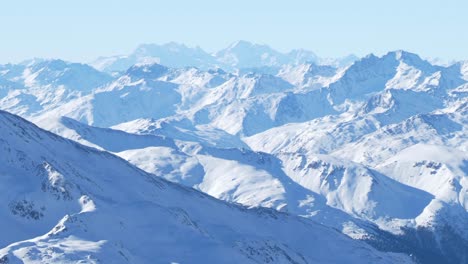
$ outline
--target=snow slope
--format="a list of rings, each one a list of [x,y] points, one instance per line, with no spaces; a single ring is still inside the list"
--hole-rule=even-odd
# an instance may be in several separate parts
[[[179,262],[191,262],[256,263],[260,262],[293,263],[321,262],[374,263],[410,262],[409,258],[402,255],[380,253],[361,242],[351,240],[333,230],[307,220],[265,209],[250,210],[221,202],[195,191],[172,184],[136,168],[111,154],[86,147],[44,131],[20,118],[2,111],[0,115],[2,164],[0,168],[2,196],[0,251],[1,263],[35,263],[39,262],[58,263],[77,262],[154,263],[156,257],[158,263]]]
[[[128,142],[119,149],[106,148],[141,168],[158,176],[202,191],[215,197],[226,201],[243,204],[252,207],[260,206],[273,208],[315,220],[327,226],[335,228],[354,238],[366,240],[373,245],[383,237],[390,236],[388,245],[381,250],[393,250],[392,244],[407,247],[408,240],[415,242],[410,238],[400,238],[408,235],[403,229],[414,230],[423,224],[422,220],[427,214],[426,210],[434,204],[434,196],[427,192],[406,186],[376,171],[351,162],[346,162],[324,155],[309,156],[297,154],[282,153],[277,157],[263,153],[258,153],[247,150],[217,148],[210,144],[200,144],[195,141],[174,141],[176,145],[162,141],[157,135],[159,129],[153,130],[148,134],[134,135],[108,129],[95,128],[66,119],[61,121],[70,129],[80,135],[79,140],[86,139],[99,146],[105,146],[109,140],[115,142]],[[414,245],[413,252],[418,248],[422,245]],[[429,219],[424,225],[435,222]],[[127,124],[121,128],[133,126]]]

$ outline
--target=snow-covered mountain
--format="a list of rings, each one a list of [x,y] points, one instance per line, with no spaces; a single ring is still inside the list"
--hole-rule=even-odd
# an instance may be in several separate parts
[[[383,252],[397,252],[413,256],[419,263],[468,263],[468,145],[467,141],[468,83],[468,69],[466,61],[446,66],[434,65],[415,54],[403,51],[390,52],[382,56],[369,55],[350,64],[328,63],[303,49],[281,54],[267,46],[240,41],[219,52],[212,54],[177,44],[141,46],[134,54],[117,60],[99,69],[121,72],[113,77],[83,64],[74,64],[61,61],[35,60],[17,65],[0,65],[0,108],[22,116],[43,128],[64,137],[123,158],[157,179],[162,178],[205,193],[220,200],[249,207],[263,207],[300,217],[338,231]],[[105,205],[112,198],[107,197],[94,197]],[[284,263],[302,262],[288,253],[291,259]],[[254,261],[262,263],[268,260],[255,257]],[[96,171],[85,171],[95,177]],[[269,262],[281,262],[280,257]]]
[[[424,202],[424,210],[410,217],[416,230],[432,230],[434,238],[428,240],[428,244],[453,254],[451,247],[459,246],[466,252],[467,230],[463,223],[468,219],[468,209],[466,205],[468,167],[467,142],[467,109],[466,86],[461,69],[458,65],[447,67],[433,66],[422,60],[416,55],[400,51],[390,53],[380,58],[371,55],[349,67],[338,80],[328,86],[330,103],[342,113],[322,117],[308,122],[280,126],[244,139],[252,149],[275,154],[281,157],[288,153],[304,156],[300,159],[317,159],[318,154],[327,154],[342,160],[351,160],[372,167],[377,171],[401,183],[429,193],[434,197],[430,203]],[[285,167],[290,169],[292,177],[305,186],[311,186],[314,174],[304,161],[296,163],[289,159],[284,161]],[[392,217],[392,224],[375,221],[382,228],[394,228],[402,230],[408,235],[407,223],[399,222],[398,217]],[[320,158],[311,168],[318,166],[320,174],[327,169],[319,166],[324,163]],[[322,192],[324,186],[319,183],[316,176],[315,192]],[[346,175],[346,166],[337,166],[335,170],[342,171],[339,175]],[[402,210],[408,213],[412,210],[404,202],[391,204],[405,204]],[[458,254],[458,258],[451,261],[465,263],[464,256]],[[411,197],[411,204],[416,205],[418,200]],[[354,209],[349,211],[352,215],[359,211]],[[436,246],[441,244],[451,246],[447,248]],[[353,179],[353,184],[360,182]],[[382,206],[386,203],[376,203]],[[386,189],[390,188],[386,182]]]
[[[302,50],[297,50],[291,51],[291,56],[287,56],[290,54],[284,54],[273,49],[266,45],[256,44],[241,40],[232,44],[228,47],[215,53],[214,56],[223,64],[235,69],[250,68],[259,68],[265,66],[276,66],[289,64],[291,59],[298,63],[309,61],[314,62],[317,58],[315,54]]]
[[[57,59],[43,60],[45,59],[35,59],[33,60],[24,62],[18,65],[5,65],[1,66],[2,70],[0,74],[2,77],[11,81],[19,83],[27,87],[37,87],[52,86],[56,88],[63,86],[71,90],[85,91],[89,91],[109,81],[113,78],[104,73],[98,71],[88,65],[79,63],[72,63]]]
[[[56,107],[61,104],[88,94],[98,87],[110,82],[113,78],[107,74],[96,70],[89,65],[78,63],[71,63],[60,60],[44,60],[36,59],[17,65],[2,65],[0,73],[0,99],[3,110],[7,110],[14,113],[31,116]]]
[[[97,69],[109,72],[117,72],[124,71],[133,65],[138,64],[159,63],[171,67],[186,67],[190,66],[207,69],[212,67],[216,67],[216,60],[209,54],[198,47],[194,48],[188,47],[185,45],[172,42],[163,45],[153,44],[144,44],[137,47],[132,54],[125,56],[102,57],[91,63],[91,65]]]
[[[56,263],[75,262],[98,263],[147,263],[194,262],[253,263],[264,262],[287,263],[334,262],[363,263],[410,263],[411,259],[407,256],[379,252],[362,242],[356,241],[322,225],[268,209],[249,209],[225,203],[198,192],[168,182],[138,169],[111,154],[86,147],[44,131],[22,119],[4,112],[0,112],[1,139],[0,143],[2,206],[0,212],[1,217],[0,260],[4,263],[35,263],[39,262]]]
[[[242,40],[233,43],[227,47],[211,54],[198,47],[193,48],[179,43],[172,42],[161,45],[155,44],[146,44],[138,46],[131,54],[125,55],[106,57],[101,57],[90,63],[94,67],[99,70],[107,72],[123,72],[133,65],[138,64],[158,63],[171,67],[181,68],[186,67],[196,67],[204,70],[220,68],[230,71],[252,71],[262,73],[272,73],[278,71],[281,66],[286,65],[297,65],[305,63],[313,63],[327,65],[332,65],[336,67],[345,67],[353,63],[358,58],[352,55],[342,58],[320,58],[311,51],[300,49],[295,49],[285,53],[275,50],[267,45],[253,43]]]

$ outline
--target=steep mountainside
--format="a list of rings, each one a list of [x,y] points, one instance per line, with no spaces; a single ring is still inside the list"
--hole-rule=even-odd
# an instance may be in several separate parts
[[[2,263],[16,263],[20,261],[27,263],[47,262],[52,263],[76,262],[101,263],[149,263],[155,260],[162,263],[175,262],[195,262],[254,263],[261,262],[294,263],[326,262],[379,263],[410,262],[409,257],[380,253],[361,242],[351,240],[333,230],[312,222],[266,209],[256,209],[250,210],[221,202],[195,191],[175,185],[135,168],[126,162],[110,154],[85,147],[42,130],[20,118],[0,111],[1,138],[0,142],[1,162],[0,170],[2,205],[0,213],[2,219],[0,245],[0,259]]]

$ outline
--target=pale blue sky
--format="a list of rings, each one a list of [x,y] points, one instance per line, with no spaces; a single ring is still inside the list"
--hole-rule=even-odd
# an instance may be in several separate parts
[[[268,44],[277,50],[285,51],[295,48],[306,48],[314,51],[320,56],[341,56],[351,53],[361,56],[372,52],[378,54],[391,50],[403,49],[418,53],[424,57],[439,57],[447,59],[468,59],[468,1],[464,0],[325,0],[321,1],[291,0],[284,1],[250,0],[225,1],[217,0],[169,0],[161,1],[139,0],[126,1],[116,0],[13,0],[0,3],[1,46],[0,53],[0,63],[13,62],[33,57],[56,57],[77,61],[90,60],[100,55],[109,55],[129,53],[140,43],[163,43],[171,41],[181,42],[191,46],[198,45],[208,51],[215,51],[239,39]]]

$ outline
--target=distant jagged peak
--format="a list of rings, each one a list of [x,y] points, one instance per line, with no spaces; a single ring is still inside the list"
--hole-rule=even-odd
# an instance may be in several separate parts
[[[362,57],[359,61],[366,60],[375,60],[379,58],[379,57],[374,54],[374,53],[370,53]]]
[[[31,60],[22,62],[21,64],[13,65],[5,68],[3,76],[9,80],[30,88],[45,87],[63,87],[72,90],[88,92],[95,88],[107,83],[114,78],[106,73],[101,72],[86,64],[66,61],[65,60],[52,58],[53,59],[36,58]]]
[[[239,40],[230,44],[228,47],[217,52],[215,55],[216,56],[228,51],[251,51],[264,52],[268,52],[276,54],[281,54],[281,55],[290,57],[299,61],[302,63],[309,62],[315,62],[318,60],[318,56],[314,52],[302,48],[294,49],[288,52],[281,52],[277,50],[266,44],[247,41],[245,40]]]
[[[374,72],[376,75],[381,76],[393,77],[393,75],[397,73],[397,69],[401,67],[409,69],[410,68],[429,74],[446,69],[446,68],[439,66],[435,66],[423,59],[417,54],[402,50],[397,50],[395,51],[391,51],[382,56],[376,56],[375,54],[371,53],[358,60],[347,69],[348,75],[354,73],[359,74],[368,79],[369,75],[362,75],[369,71]]]
[[[449,86],[460,83],[456,77],[448,73],[442,73],[446,68],[435,66],[424,60],[416,54],[401,50],[389,52],[381,57],[377,56],[371,53],[356,62],[344,71],[343,77],[338,79],[335,83],[330,84],[332,96],[334,103],[340,104],[347,99],[356,99],[360,100],[385,89],[410,89],[420,91],[434,91],[436,88]],[[441,89],[440,93],[444,93]]]
[[[348,68],[346,72],[350,73],[354,72],[358,73],[362,73],[367,70],[374,71],[381,71],[382,68],[391,69],[395,69],[399,63],[396,58],[396,56],[394,53],[393,55],[389,53],[381,57],[379,57],[372,53],[367,55],[356,61]]]
[[[279,51],[266,44],[251,42],[244,40],[240,40],[230,44],[225,48],[213,53],[209,53],[199,47],[190,47],[184,44],[175,42],[170,42],[163,44],[151,44],[151,43],[139,45],[131,54],[124,56],[101,57],[90,64],[97,69],[108,72],[123,72],[132,65],[147,60],[151,60],[167,66],[177,68],[190,66],[194,66],[205,70],[215,68],[222,68],[233,73],[239,70],[245,72],[245,69],[252,69],[272,73],[275,69],[284,65],[291,64],[295,65],[310,62],[338,67],[347,67],[357,59],[353,56],[349,56],[342,58],[331,58],[321,59],[312,51],[304,49],[294,49],[288,52]]]
[[[156,52],[167,51],[176,53],[181,52],[194,52],[201,53],[205,55],[209,55],[209,54],[199,47],[190,47],[182,43],[172,41],[162,44],[148,43],[142,44],[137,47],[133,53],[133,55],[144,54],[150,55]]]
[[[302,48],[293,49],[287,52],[278,51],[266,44],[261,44],[249,42],[244,40],[240,40],[233,43],[226,48],[219,51],[213,54],[218,60],[224,63],[229,64],[234,68],[272,66],[278,67],[286,65],[297,65],[307,63],[312,63],[320,65],[329,65],[335,67],[346,67],[348,66],[358,59],[355,55],[350,55],[340,58],[321,58],[314,52],[310,50]]]
[[[458,63],[458,61],[444,58],[438,57],[425,57],[424,59],[426,60],[433,65],[437,66],[448,67],[449,67],[457,63]]]
[[[400,63],[402,62],[410,66],[414,66],[414,67],[426,69],[435,67],[427,61],[423,59],[418,55],[404,50],[394,50],[396,51],[391,51],[379,57],[373,53],[368,54],[359,60],[357,60],[355,64],[362,66],[366,66],[373,67],[377,65],[396,67]]]
[[[418,55],[404,50],[399,50],[391,51],[386,54],[389,55],[394,55],[397,60],[400,60],[415,57],[418,59],[421,59]]]
[[[271,49],[272,49],[271,47],[265,44],[263,44],[255,43],[244,40],[239,40],[230,44],[225,50],[238,50],[254,48]]]
[[[360,59],[359,57],[353,54],[350,54],[345,56],[334,58],[330,57],[326,58],[318,58],[318,63],[319,65],[330,66],[343,69],[348,67],[350,66]]]
[[[47,66],[53,68],[60,68],[65,67],[68,65],[73,64],[60,59],[52,58],[50,59],[44,59],[35,61],[29,66]]]
[[[290,55],[301,56],[305,56],[310,57],[315,56],[317,58],[319,57],[312,51],[302,48],[296,48],[298,49],[293,49],[287,53]]]
[[[313,52],[309,50],[303,49],[294,49],[287,53],[287,55],[291,61],[290,63],[295,65],[300,64],[306,63],[313,64],[317,64],[319,63],[323,60]]]
[[[52,69],[62,69],[73,63],[61,59],[55,58],[31,58],[33,59],[25,60],[17,64],[18,65],[22,66],[24,68],[34,69],[38,69],[46,67],[50,67]],[[74,63],[78,65],[81,63]]]
[[[394,51],[391,51],[387,53],[384,57],[392,57],[396,59],[397,61],[402,62],[410,66],[412,66],[420,69],[426,71],[432,71],[436,70],[437,66],[435,66],[430,63],[426,60],[423,59],[418,55],[414,53],[403,50],[398,50]]]
[[[217,59],[226,63],[232,64],[240,68],[245,67],[251,67],[256,65],[261,66],[266,66],[281,63],[285,60],[286,55],[276,50],[265,44],[258,44],[242,40],[233,43],[226,48],[219,51],[213,54]]]
[[[33,57],[35,58],[25,60],[20,62],[20,63],[17,64],[20,65],[27,67],[25,66],[28,66],[33,65],[43,61],[48,60],[45,58]]]
[[[87,64],[78,62],[72,62],[61,59],[55,58],[35,58],[31,60],[24,61],[19,65],[24,65],[25,68],[33,72],[45,69],[49,71],[62,71],[71,68],[76,69],[80,69],[85,70],[90,72],[94,72],[98,73],[99,71]]]

